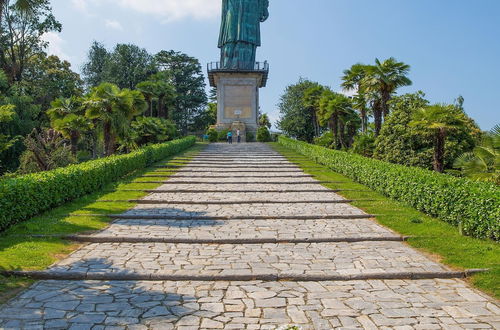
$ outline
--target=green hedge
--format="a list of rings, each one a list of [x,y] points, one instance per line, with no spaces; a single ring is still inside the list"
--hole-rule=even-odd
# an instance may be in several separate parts
[[[500,240],[500,188],[493,184],[472,181],[430,171],[424,169],[393,164],[357,155],[313,145],[280,136],[279,144],[296,151],[305,156],[374,190],[396,200],[406,203],[425,213],[439,218],[456,226],[460,225],[463,231],[469,235],[481,238],[491,238],[495,240]]]
[[[61,205],[67,202],[101,189],[106,185],[136,170],[144,168],[154,163],[187,149],[195,143],[195,137],[188,137],[182,139],[146,147],[129,154],[113,156],[49,171],[26,175],[0,181],[0,232],[15,223],[26,220],[42,212]]]

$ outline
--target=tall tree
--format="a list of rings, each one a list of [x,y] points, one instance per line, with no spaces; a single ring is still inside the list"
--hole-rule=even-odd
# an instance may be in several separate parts
[[[259,126],[263,126],[268,128],[269,130],[272,126],[272,124],[270,120],[268,115],[265,113],[264,113],[259,116]]]
[[[139,82],[148,80],[151,75],[157,72],[153,57],[144,49],[132,44],[118,44],[110,55],[106,64],[104,72],[105,81],[116,84],[119,88],[127,88],[133,90]]]
[[[186,134],[195,121],[198,116],[202,115],[206,107],[207,101],[207,96],[205,90],[205,80],[200,63],[197,59],[182,53],[172,51],[161,51],[155,57],[155,61],[161,71],[168,73],[169,79],[176,92],[176,97],[173,103],[174,109],[172,115],[167,117],[174,120],[183,133]]]
[[[360,63],[352,65],[351,68],[344,71],[344,75],[342,77],[342,88],[346,91],[350,92],[354,91],[355,93],[353,105],[355,109],[359,111],[362,127],[362,132],[365,133],[367,132],[368,120],[368,109],[367,105],[368,99],[365,91],[364,90],[363,82],[365,81],[367,74],[367,66]]]
[[[82,100],[76,97],[69,98],[60,98],[52,102],[51,107],[47,112],[48,115],[51,121],[51,126],[62,134],[65,138],[69,139],[71,146],[71,151],[73,155],[77,154],[79,140],[82,134],[91,127],[90,121],[85,116],[85,110],[82,103]]]
[[[339,93],[336,93],[330,90],[325,90],[321,96],[318,116],[321,124],[327,124],[330,130],[332,131],[334,140],[334,148],[339,149],[347,146],[346,142],[344,139],[345,127],[344,125],[347,121],[342,118],[346,115],[352,113],[352,105],[350,99],[344,95]]]
[[[1,14],[3,18],[1,24],[1,33],[2,45],[0,55],[0,59],[1,65],[9,78],[10,82],[21,82],[29,61],[35,56],[42,53],[48,44],[42,38],[44,34],[55,31],[60,32],[61,28],[61,24],[56,20],[52,13],[49,0],[31,1],[30,11],[22,10],[17,5],[9,5],[11,1],[7,1]]]
[[[319,85],[309,88],[304,94],[304,105],[311,113],[312,118],[314,127],[315,137],[320,136],[321,132],[321,126],[318,119],[318,114],[321,96],[325,90],[325,87],[318,84]]]
[[[102,83],[106,81],[106,66],[109,61],[110,55],[104,45],[96,41],[95,40],[92,44],[87,56],[87,60],[82,67],[82,71],[84,79],[86,85],[89,89],[97,86]]]
[[[93,89],[84,104],[86,108],[86,117],[97,120],[102,124],[104,135],[105,156],[111,156],[116,151],[116,138],[128,130],[130,122],[134,116],[138,115],[147,109],[147,105],[141,93],[137,91],[131,91],[127,89],[120,90],[119,86],[109,83],[103,83]]]
[[[174,84],[172,84],[170,74],[164,71],[163,72],[159,72],[151,76],[150,80],[156,83],[157,87],[158,105],[158,117],[168,119],[170,118],[170,109],[174,107],[175,102],[177,95]]]
[[[278,106],[280,113],[280,118],[278,122],[278,127],[287,135],[296,139],[312,143],[314,139],[315,133],[312,114],[306,107],[304,103],[304,97],[305,93],[309,88],[318,86],[317,83],[301,78],[297,83],[287,86],[281,97]]]
[[[366,66],[366,77],[363,78],[362,83],[362,89],[366,91],[378,94],[379,102],[373,102],[376,106],[374,107],[375,125],[375,133],[377,136],[380,132],[382,122],[382,118],[386,117],[389,113],[389,108],[388,103],[396,90],[401,87],[409,86],[413,83],[408,77],[410,66],[402,62],[398,62],[395,58],[392,57],[382,62],[378,59],[375,60],[375,65]]]
[[[464,114],[460,112],[453,111],[453,107],[438,104],[421,109],[415,113],[413,122],[412,120],[409,125],[420,129],[427,132],[431,133],[433,139],[434,149],[434,161],[433,166],[435,171],[440,172],[444,172],[444,165],[445,145],[446,137],[449,131],[460,129],[466,125],[466,120]]]
[[[158,88],[158,84],[152,81],[144,81],[137,84],[136,89],[141,92],[144,96],[144,97],[148,104],[148,113],[150,117],[153,117],[153,99],[157,97],[158,97],[159,93]]]

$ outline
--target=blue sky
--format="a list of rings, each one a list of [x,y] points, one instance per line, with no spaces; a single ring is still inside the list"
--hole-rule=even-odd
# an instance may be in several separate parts
[[[357,62],[372,63],[376,57],[382,59],[392,56],[412,66],[410,77],[413,81],[413,86],[401,89],[400,93],[423,90],[431,101],[451,103],[459,95],[464,95],[466,111],[485,131],[500,122],[500,63],[500,0],[322,0],[270,0],[270,19],[262,25],[263,45],[257,54],[258,60],[268,60],[271,66],[270,79],[267,88],[261,90],[261,108],[275,121],[279,116],[276,105],[285,87],[303,77],[314,80],[338,90],[342,71]],[[204,64],[218,59],[217,43],[220,15],[220,0],[53,0],[52,5],[56,16],[63,25],[62,34],[50,34],[45,38],[51,42],[50,51],[70,61],[74,70],[79,71],[92,40],[100,41],[110,48],[117,43],[134,43],[153,53],[163,49],[174,49],[198,58]]]

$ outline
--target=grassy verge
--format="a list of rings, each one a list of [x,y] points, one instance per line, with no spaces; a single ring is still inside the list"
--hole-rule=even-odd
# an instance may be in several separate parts
[[[469,281],[476,287],[500,299],[500,245],[492,241],[476,239],[460,235],[457,228],[436,218],[430,217],[402,203],[394,201],[344,176],[334,172],[326,167],[309,160],[295,160],[301,155],[276,143],[271,143],[273,148],[296,163],[307,173],[312,174],[317,180],[340,182],[333,184],[324,184],[327,188],[344,190],[340,194],[346,198],[357,200],[352,204],[368,213],[377,215],[376,220],[381,224],[403,235],[413,237],[407,242],[413,247],[432,255],[445,264],[454,268],[466,269],[489,268],[490,272],[474,275]],[[317,167],[317,169],[310,169],[306,167]]]
[[[134,204],[123,202],[100,202],[100,200],[121,200],[140,199],[148,194],[141,191],[124,191],[122,190],[149,189],[156,189],[161,184],[140,183],[145,180],[139,177],[146,174],[154,174],[159,168],[150,167],[130,174],[117,182],[109,185],[103,190],[81,198],[26,221],[10,227],[7,231],[0,233],[0,270],[43,270],[58,260],[63,258],[76,249],[78,245],[58,237],[62,235],[88,233],[105,228],[109,223],[110,219],[103,215],[121,213],[133,207]],[[21,289],[32,283],[29,279],[10,277],[0,277],[0,305],[14,295]],[[203,148],[203,144],[196,144],[195,146],[178,155],[160,162],[155,165],[166,164],[180,157],[191,157],[195,155]],[[164,173],[166,178],[158,178],[159,182],[165,179],[170,175],[176,172],[174,168],[170,173]],[[39,235],[52,235],[55,237],[39,237]],[[68,216],[68,214],[79,214],[80,216]],[[89,216],[81,216],[83,214],[89,214]]]

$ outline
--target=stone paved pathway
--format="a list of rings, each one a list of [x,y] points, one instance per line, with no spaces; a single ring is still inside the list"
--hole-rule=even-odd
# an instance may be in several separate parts
[[[138,205],[113,222],[108,228],[85,239],[98,239],[100,243],[89,243],[48,270],[47,274],[64,274],[68,277],[95,275],[101,279],[96,281],[63,279],[41,281],[0,308],[0,329],[274,329],[285,324],[296,324],[305,329],[459,329],[500,328],[500,307],[497,301],[472,289],[461,279],[444,277],[454,272],[405,245],[400,236],[369,219],[369,215],[343,201],[342,197],[322,186],[280,155],[261,144],[226,145],[212,144],[192,162]],[[136,276],[181,276],[186,280],[132,280]],[[286,280],[254,280],[260,277],[273,276]],[[408,279],[423,273],[427,279]],[[351,280],[360,274],[364,280]],[[341,280],[326,280],[337,275]],[[114,280],[116,275],[121,275],[123,280]],[[200,275],[211,278],[200,281]],[[247,280],[236,281],[243,275]],[[159,174],[169,169],[158,169]],[[191,243],[178,243],[184,239]]]

